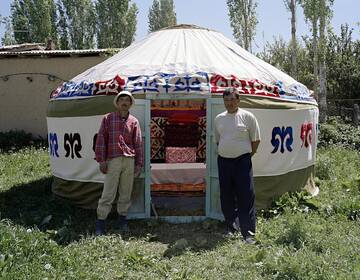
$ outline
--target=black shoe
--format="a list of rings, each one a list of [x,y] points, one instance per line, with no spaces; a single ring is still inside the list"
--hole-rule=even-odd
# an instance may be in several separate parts
[[[129,231],[129,228],[128,223],[126,219],[126,216],[120,215],[115,225],[115,229],[118,230],[125,232]]]
[[[233,223],[232,225],[234,229],[238,232],[242,231],[241,230],[238,216]]]
[[[96,236],[100,236],[104,234],[105,232],[105,220],[98,219],[96,220],[95,229],[95,234]]]
[[[235,228],[231,225],[227,225],[225,231],[224,235],[229,237],[234,236],[237,232]]]
[[[252,245],[257,243],[256,239],[255,238],[255,233],[249,230],[244,234],[243,232],[244,242],[247,244],[252,244]]]
[[[228,236],[233,236],[235,234],[235,230],[231,227],[227,226],[225,230],[225,235]]]
[[[247,244],[253,245],[256,244],[256,240],[255,240],[254,236],[249,235],[249,236],[244,237],[244,242]]]

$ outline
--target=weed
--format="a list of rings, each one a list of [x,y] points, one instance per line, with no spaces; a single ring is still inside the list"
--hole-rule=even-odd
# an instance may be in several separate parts
[[[296,215],[289,222],[289,224],[285,231],[277,240],[278,244],[283,244],[289,246],[289,245],[293,246],[294,249],[298,250],[304,247],[307,239],[307,232],[304,227],[304,219],[302,216]]]
[[[312,210],[316,210],[320,208],[322,204],[318,200],[310,195],[305,191],[298,192],[289,192],[284,194],[273,201],[270,208],[266,210],[262,210],[260,213],[261,216],[267,218],[274,217],[281,214],[285,212],[300,212],[307,213]]]

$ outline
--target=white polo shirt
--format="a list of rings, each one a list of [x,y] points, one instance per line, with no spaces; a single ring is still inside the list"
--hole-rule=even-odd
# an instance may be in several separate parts
[[[251,142],[260,140],[260,131],[258,123],[255,117],[251,112],[238,108],[237,112],[233,113],[229,113],[226,111],[216,116],[214,123],[214,140],[218,145],[218,154],[223,157],[228,158],[235,158],[241,155],[252,152]]]

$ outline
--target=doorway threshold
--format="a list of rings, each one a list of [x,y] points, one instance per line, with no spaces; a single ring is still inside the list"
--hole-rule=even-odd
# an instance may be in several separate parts
[[[203,216],[159,216],[157,217],[151,217],[151,219],[159,220],[169,222],[167,223],[179,224],[184,223],[199,222],[203,221],[209,217]]]

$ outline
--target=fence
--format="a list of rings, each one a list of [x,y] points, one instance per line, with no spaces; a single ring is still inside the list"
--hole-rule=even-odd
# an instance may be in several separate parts
[[[328,116],[340,116],[345,122],[353,124],[355,126],[359,126],[360,122],[360,111],[359,107],[360,99],[328,99]]]

